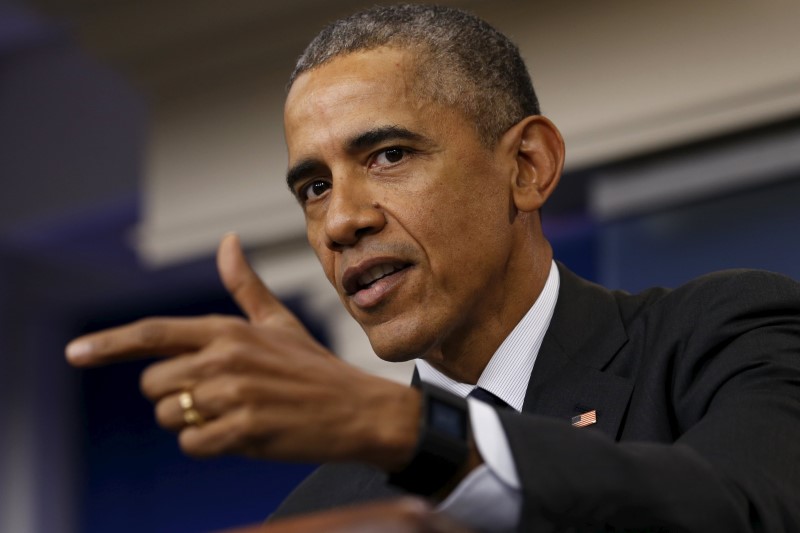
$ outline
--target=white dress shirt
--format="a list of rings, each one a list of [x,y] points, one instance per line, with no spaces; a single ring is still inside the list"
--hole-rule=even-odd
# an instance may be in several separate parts
[[[437,509],[482,532],[495,532],[514,531],[518,523],[521,509],[521,486],[509,445],[496,411],[487,404],[473,398],[468,398],[471,425],[473,436],[484,463],[470,473]],[[537,355],[553,314],[558,295],[560,280],[557,266],[552,261],[549,276],[541,293],[533,305],[495,352],[475,385],[457,382],[444,375],[422,359],[416,360],[416,367],[422,381],[432,384],[459,396],[466,397],[476,387],[483,388],[501,399],[518,412],[522,410],[526,391]]]

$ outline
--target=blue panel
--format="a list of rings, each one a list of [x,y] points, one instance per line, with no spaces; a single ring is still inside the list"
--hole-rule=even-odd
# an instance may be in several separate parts
[[[759,268],[783,273],[800,280],[800,180],[793,180],[758,189],[605,224],[599,231],[599,266],[600,280],[604,285],[635,291],[652,285],[675,286],[704,273],[729,268]]]
[[[310,473],[314,466],[250,460],[233,457],[199,460],[188,458],[180,452],[175,436],[159,428],[155,423],[152,405],[139,393],[139,375],[148,362],[135,362],[81,371],[83,412],[85,421],[84,436],[85,487],[82,531],[87,533],[168,532],[182,531],[203,532],[263,521],[294,486]],[[112,326],[149,314],[190,315],[210,313],[237,313],[236,307],[223,291],[197,295],[193,304],[158,302],[157,309],[125,308],[120,304],[90,325],[88,329]],[[327,341],[325,329],[305,315],[302,300],[285,301],[322,343]]]
[[[582,214],[574,215],[548,216],[546,213],[543,217],[544,231],[552,246],[555,259],[563,263],[578,275],[593,281],[597,280],[597,245],[598,227],[590,218]]]

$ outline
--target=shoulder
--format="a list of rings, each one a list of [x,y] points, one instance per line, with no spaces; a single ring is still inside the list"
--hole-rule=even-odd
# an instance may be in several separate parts
[[[771,272],[757,270],[737,269],[716,272],[702,276],[674,290],[676,298],[691,298],[697,300],[713,302],[719,300],[728,301],[735,300],[756,302],[774,300],[782,300],[791,301],[800,299],[800,283],[786,276]]]
[[[701,318],[706,320],[713,316],[728,317],[744,314],[751,315],[762,313],[800,313],[800,283],[784,275],[760,270],[737,269],[716,272],[704,275],[674,289],[652,288],[636,294],[630,294],[623,291],[612,291],[626,323],[654,316],[674,322],[692,322]]]
[[[800,361],[796,355],[800,345],[800,284],[788,277],[770,272],[751,270],[727,270],[704,275],[674,289],[654,288],[635,294],[613,291],[627,339],[626,348],[622,353],[636,361],[637,368],[644,369],[656,365],[673,374],[669,381],[675,384],[696,382],[701,368],[711,370],[723,368],[722,374],[734,375],[753,365],[755,361],[775,363],[797,367]],[[678,380],[675,373],[685,378]]]
[[[672,290],[652,289],[637,295],[614,294],[620,302],[620,309],[634,309],[626,328],[632,348],[640,354],[642,365],[665,365],[678,398],[701,382],[703,390],[717,390],[725,380],[744,384],[738,377],[756,375],[752,370],[757,367],[768,373],[779,368],[778,375],[784,375],[790,367],[795,374],[800,368],[800,359],[797,355],[800,344],[800,284],[788,277],[770,272],[751,270],[730,270],[704,275]]]

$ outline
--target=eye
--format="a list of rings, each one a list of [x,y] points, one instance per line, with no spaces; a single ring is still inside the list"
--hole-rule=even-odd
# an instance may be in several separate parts
[[[309,182],[300,188],[299,193],[299,197],[303,202],[317,200],[330,189],[331,185],[327,180],[317,179]]]
[[[377,153],[374,162],[379,165],[389,165],[397,163],[406,156],[407,152],[404,148],[392,147]]]

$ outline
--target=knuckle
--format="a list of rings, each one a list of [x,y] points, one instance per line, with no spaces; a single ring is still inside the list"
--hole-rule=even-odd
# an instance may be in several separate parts
[[[230,406],[240,405],[246,401],[247,394],[246,393],[246,388],[240,379],[228,379],[221,386],[221,393],[226,403]]]
[[[239,410],[233,422],[232,429],[235,438],[240,444],[244,441],[251,439],[254,435],[258,433],[257,418],[256,411],[252,408],[246,407]]]
[[[210,375],[222,373],[234,373],[240,370],[247,365],[248,355],[248,345],[242,341],[228,340],[229,341],[217,343],[214,350],[210,352],[207,359],[204,363],[206,372]]]
[[[216,328],[219,335],[225,337],[235,338],[243,336],[250,325],[243,318],[226,315],[212,315],[212,318],[216,324]]]
[[[222,349],[213,352],[209,358],[208,364],[212,373],[221,374],[231,372],[236,369],[239,356],[238,352],[228,349]]]
[[[161,324],[155,320],[150,318],[140,320],[135,323],[136,328],[135,333],[136,339],[141,346],[148,347],[158,346],[164,338],[164,330]]]

